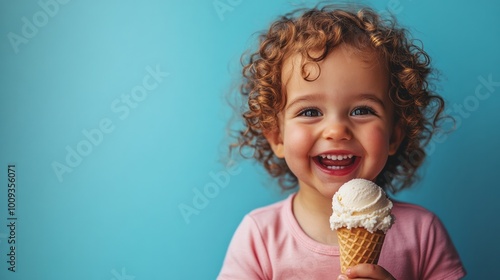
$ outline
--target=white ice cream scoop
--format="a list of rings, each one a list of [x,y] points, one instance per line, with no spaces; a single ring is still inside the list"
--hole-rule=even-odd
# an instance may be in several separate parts
[[[332,202],[332,206],[333,212],[330,218],[330,225],[332,230],[337,230],[338,228],[345,227],[349,229],[359,227],[365,228],[370,232],[374,232],[380,230],[385,233],[391,226],[394,220],[391,214],[391,210],[393,206],[392,202],[388,199],[386,194],[383,189],[371,181],[363,179],[354,179],[343,184],[333,197]]]

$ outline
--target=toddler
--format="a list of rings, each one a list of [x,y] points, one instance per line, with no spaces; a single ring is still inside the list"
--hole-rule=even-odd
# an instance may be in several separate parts
[[[438,127],[444,108],[444,100],[432,92],[429,86],[430,60],[424,50],[412,41],[405,30],[397,26],[394,20],[383,19],[369,8],[356,9],[332,6],[319,6],[314,8],[295,11],[280,18],[260,37],[258,49],[248,57],[244,66],[241,92],[247,104],[244,114],[245,126],[239,133],[239,141],[231,148],[244,149],[251,148],[255,159],[262,163],[271,176],[278,178],[279,185],[286,190],[298,187],[297,191],[282,201],[253,211],[244,217],[233,237],[218,279],[460,279],[466,274],[459,257],[443,225],[435,215],[419,206],[395,201],[393,211],[395,223],[387,233],[378,265],[362,264],[351,267],[345,274],[340,274],[339,251],[336,233],[330,229],[329,221],[332,197],[342,184],[354,178],[363,178],[373,181],[389,192],[395,193],[411,186],[425,157],[424,147]]]

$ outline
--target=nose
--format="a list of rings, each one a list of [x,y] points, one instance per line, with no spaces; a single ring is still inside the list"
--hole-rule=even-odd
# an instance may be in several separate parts
[[[327,125],[323,131],[323,137],[324,139],[336,141],[349,140],[352,138],[352,133],[349,127],[345,124],[341,122],[337,122],[332,124]]]

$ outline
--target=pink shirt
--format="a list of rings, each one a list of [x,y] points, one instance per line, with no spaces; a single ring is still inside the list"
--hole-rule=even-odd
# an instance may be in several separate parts
[[[294,195],[290,195],[287,199],[282,201],[253,211],[245,216],[235,233],[229,246],[222,269],[218,277],[219,280],[234,279],[336,279],[340,272],[339,247],[322,244],[312,239],[303,232],[292,213],[292,202]],[[380,265],[390,272],[397,279],[459,279],[466,274],[458,255],[444,227],[435,215],[421,207],[407,203],[395,202],[392,212],[396,219],[395,223],[387,233],[379,261]]]

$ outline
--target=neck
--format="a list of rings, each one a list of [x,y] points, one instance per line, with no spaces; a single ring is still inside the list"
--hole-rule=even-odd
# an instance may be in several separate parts
[[[330,229],[329,218],[332,214],[331,203],[331,199],[325,197],[318,192],[301,188],[295,197],[293,203],[293,209],[295,217],[304,232],[313,239],[321,243],[331,245],[338,245],[336,233]]]
[[[317,215],[325,216],[329,217],[332,213],[332,202],[331,198],[327,198],[323,196],[323,195],[316,191],[312,191],[302,188],[297,192],[296,199],[297,203],[299,203],[308,211]]]

